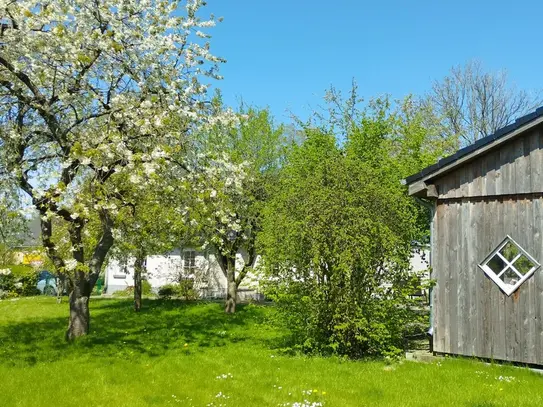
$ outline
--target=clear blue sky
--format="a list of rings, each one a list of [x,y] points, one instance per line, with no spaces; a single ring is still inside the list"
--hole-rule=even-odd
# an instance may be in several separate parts
[[[225,79],[219,84],[227,104],[235,105],[240,98],[259,106],[269,106],[279,121],[288,119],[287,108],[304,117],[320,102],[326,88],[331,85],[344,90],[349,89],[352,77],[358,82],[361,95],[366,97],[388,94],[399,98],[410,93],[421,94],[428,90],[433,80],[442,78],[453,65],[463,64],[472,59],[478,59],[489,70],[507,69],[510,81],[522,89],[543,89],[543,55],[541,51],[543,1],[463,0],[361,1],[351,0],[208,0],[207,11],[225,18],[213,31],[212,51],[228,60],[221,71]]]

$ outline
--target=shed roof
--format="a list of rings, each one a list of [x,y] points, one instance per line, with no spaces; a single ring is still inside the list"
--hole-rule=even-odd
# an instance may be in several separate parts
[[[511,139],[521,134],[525,131],[543,122],[543,106],[533,112],[519,118],[513,123],[498,130],[494,133],[479,140],[474,143],[459,150],[455,153],[438,161],[437,163],[425,168],[418,173],[407,177],[405,180],[407,185],[423,180],[425,181],[449,171],[471,160],[480,154],[486,152]]]

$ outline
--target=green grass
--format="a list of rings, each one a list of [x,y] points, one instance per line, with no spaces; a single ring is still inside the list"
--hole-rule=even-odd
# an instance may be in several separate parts
[[[508,406],[543,406],[543,377],[528,370],[504,366],[492,366],[468,360],[447,360],[434,364],[419,364],[411,362],[388,364],[379,361],[353,362],[330,358],[285,356],[280,353],[284,333],[270,325],[267,317],[274,312],[273,307],[243,306],[235,316],[223,315],[221,304],[145,301],[143,313],[134,314],[130,300],[92,300],[91,335],[70,345],[62,341],[67,319],[67,304],[56,304],[52,298],[32,298],[0,302],[0,406],[104,406],[111,407],[132,406],[275,406],[307,400],[320,403],[324,406],[460,406],[483,407]],[[227,375],[225,380],[216,376]],[[215,397],[220,394],[229,398]]]

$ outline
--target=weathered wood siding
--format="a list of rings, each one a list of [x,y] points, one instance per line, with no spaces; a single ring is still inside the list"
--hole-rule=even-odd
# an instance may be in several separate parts
[[[433,277],[438,281],[434,291],[434,351],[439,352],[543,365],[543,270],[539,269],[510,297],[503,293],[498,286],[487,277],[478,265],[508,234],[537,260],[543,264],[543,197],[475,198],[452,199],[438,202],[434,227],[435,244],[433,258]]]
[[[540,126],[529,132],[496,149],[431,182],[435,184],[440,199],[486,196],[524,194],[534,192],[543,192],[543,130]]]
[[[543,130],[539,127],[431,182],[436,184],[438,195],[433,225],[432,276],[438,283],[433,291],[434,317],[434,350],[437,352],[543,365],[543,267],[538,270],[509,298],[478,266],[508,234],[542,265],[543,263]]]

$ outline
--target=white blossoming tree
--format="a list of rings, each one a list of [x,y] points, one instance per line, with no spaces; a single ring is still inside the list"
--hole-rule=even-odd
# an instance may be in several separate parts
[[[203,143],[206,152],[200,155],[185,178],[185,188],[191,200],[184,209],[184,214],[192,234],[204,245],[211,245],[227,281],[225,312],[235,313],[238,288],[249,273],[253,271],[257,258],[257,236],[260,229],[262,211],[277,177],[280,166],[288,147],[282,127],[275,127],[268,110],[243,109],[240,113],[244,120],[236,127],[218,126],[203,136]],[[243,260],[240,265],[240,254]]]
[[[229,115],[210,117],[206,114],[206,87],[201,78],[218,78],[217,69],[222,60],[211,54],[205,29],[216,24],[213,17],[202,19],[199,11],[204,2],[200,0],[60,0],[54,1],[0,0],[0,175],[9,178],[28,194],[41,216],[43,245],[56,268],[69,274],[71,282],[69,325],[66,338],[71,339],[88,333],[90,319],[88,301],[106,256],[114,241],[112,230],[116,212],[122,202],[112,185],[115,177],[131,174],[128,179],[136,185],[145,181],[141,174],[153,172],[158,161],[167,159],[168,154],[197,126],[229,120]],[[71,257],[61,256],[51,238],[54,216],[68,224]],[[92,214],[99,220],[99,235],[93,247],[85,248],[81,238]],[[90,193],[80,194],[82,185],[90,185]]]

